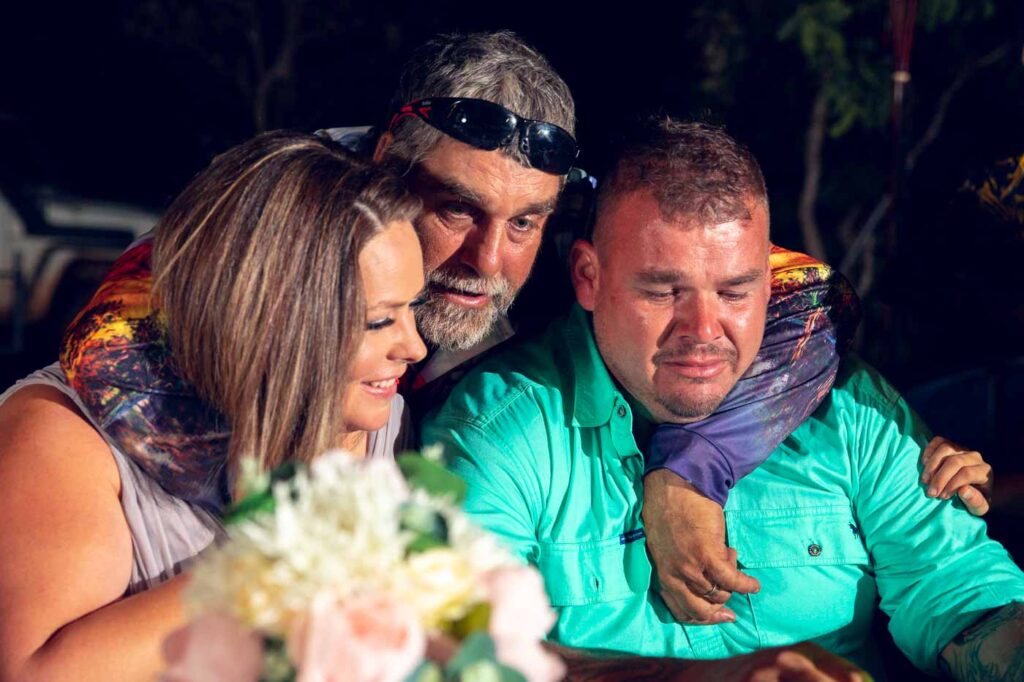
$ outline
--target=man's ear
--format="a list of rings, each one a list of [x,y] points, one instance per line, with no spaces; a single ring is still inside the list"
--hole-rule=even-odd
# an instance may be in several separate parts
[[[594,310],[599,282],[599,262],[597,252],[594,246],[591,242],[579,238],[572,246],[570,258],[570,271],[577,300],[581,307],[590,312]]]
[[[385,155],[393,140],[393,135],[389,132],[384,132],[378,139],[372,158],[375,163],[381,162]]]

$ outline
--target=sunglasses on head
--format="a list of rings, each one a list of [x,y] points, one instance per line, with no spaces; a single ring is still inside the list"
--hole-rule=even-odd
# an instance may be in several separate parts
[[[578,154],[577,143],[569,132],[554,124],[523,118],[495,103],[480,99],[435,97],[418,100],[405,105],[395,113],[389,125],[389,131],[393,129],[397,122],[406,117],[418,118],[451,137],[482,150],[489,151],[509,146],[518,136],[518,148],[527,158],[533,168],[548,173],[563,175],[569,171]]]

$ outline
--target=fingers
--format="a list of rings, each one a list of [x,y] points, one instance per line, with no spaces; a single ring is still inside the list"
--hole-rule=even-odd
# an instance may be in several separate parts
[[[798,652],[811,661],[815,668],[823,674],[827,680],[840,680],[844,682],[860,682],[864,679],[861,674],[862,670],[849,661],[818,646],[805,642],[794,646],[784,653]]]
[[[990,505],[987,498],[978,489],[970,485],[960,487],[957,491],[958,495],[968,511],[973,515],[978,516],[983,516],[989,511]]]
[[[808,659],[800,654],[793,651],[783,651],[771,662],[754,671],[749,678],[750,682],[832,682],[833,678],[829,677],[817,669],[815,665]]]
[[[792,651],[784,651],[775,659],[780,672],[779,678],[780,682],[830,682],[834,679],[818,669],[812,661],[800,654]]]
[[[740,571],[736,566],[736,553],[733,548],[729,548],[727,558],[723,560],[713,561],[705,568],[704,575],[709,582],[718,588],[719,593],[731,595],[732,592],[746,593],[757,593],[760,589],[760,583],[754,578]],[[717,603],[723,603],[729,599],[727,597]]]
[[[969,485],[986,485],[991,475],[991,466],[984,462],[977,453],[966,453],[947,457],[943,464],[936,472],[929,486],[928,495],[948,500],[961,487]]]
[[[928,496],[944,496],[946,500],[954,493],[958,485],[949,485],[950,480],[962,469],[976,466],[981,468],[972,470],[969,476],[959,480],[960,485],[980,485],[983,493],[991,483],[991,468],[984,460],[979,452],[966,449],[941,437],[937,437],[931,440],[921,455],[922,467],[921,481],[928,485]]]
[[[672,614],[679,622],[689,624],[717,624],[735,622],[736,618],[735,613],[720,603],[714,603],[694,593],[684,581],[674,577],[658,576],[661,584],[661,595]]]
[[[706,560],[703,569],[698,565],[676,567],[674,572],[658,571],[664,600],[677,619],[685,623],[703,624],[733,622],[736,616],[731,610],[722,607],[732,596],[734,591],[745,593],[760,591],[760,582],[736,569],[736,551],[731,548],[723,548],[719,557]]]
[[[965,452],[964,448],[940,436],[936,436],[927,445],[921,455],[921,460],[923,467],[921,478],[923,483],[930,484],[935,473],[946,458]]]
[[[938,447],[944,444],[953,444],[942,436],[936,436],[931,439],[922,452],[921,458],[922,464],[928,461]]]

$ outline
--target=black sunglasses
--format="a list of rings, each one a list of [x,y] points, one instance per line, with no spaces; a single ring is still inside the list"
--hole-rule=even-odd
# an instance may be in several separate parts
[[[528,159],[532,167],[544,172],[563,175],[569,171],[578,154],[577,143],[569,132],[554,124],[522,118],[500,105],[482,99],[435,97],[414,101],[405,105],[394,114],[388,129],[392,130],[398,121],[406,117],[416,117],[449,136],[483,150],[489,151],[508,146],[518,135],[518,148]]]

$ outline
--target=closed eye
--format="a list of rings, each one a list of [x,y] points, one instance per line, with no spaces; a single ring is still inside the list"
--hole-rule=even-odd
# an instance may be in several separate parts
[[[442,204],[440,212],[444,218],[451,219],[463,219],[471,217],[476,213],[475,208],[470,204],[463,201],[449,201]]]
[[[646,298],[653,301],[666,301],[674,298],[676,292],[672,290],[641,290],[641,294]]]
[[[749,296],[749,292],[724,291],[719,293],[719,296],[726,301],[733,302],[737,302],[745,300]]]

